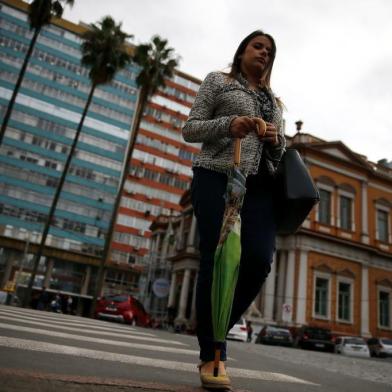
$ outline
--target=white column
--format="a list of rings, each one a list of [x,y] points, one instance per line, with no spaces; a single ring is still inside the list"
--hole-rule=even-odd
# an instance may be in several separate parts
[[[287,261],[286,276],[286,282],[285,287],[286,285],[285,296],[285,304],[290,305],[291,309],[293,309],[294,288],[295,272],[295,250],[290,250],[288,253]],[[286,321],[292,322],[292,319]]]
[[[271,265],[271,270],[267,278],[264,286],[265,288],[265,293],[263,318],[267,321],[273,321],[273,314],[275,295],[275,284],[276,274],[277,252],[274,253],[273,261]]]
[[[361,241],[366,244],[369,244],[368,220],[368,185],[366,181],[363,181],[361,185],[361,218],[362,222],[361,229]]]
[[[337,212],[336,221],[336,225],[339,229],[341,227],[341,223],[340,208],[340,203],[341,195],[338,190],[336,194],[337,199],[336,208],[336,214]]]
[[[92,266],[88,265],[86,267],[84,279],[83,285],[81,289],[81,294],[83,295],[87,295],[91,277],[91,267]]]
[[[191,270],[187,268],[184,272],[183,280],[182,285],[180,297],[180,301],[178,314],[178,318],[181,319],[185,319],[185,315],[186,311],[188,297],[189,291],[190,278],[191,274]]]
[[[193,287],[192,304],[191,309],[191,315],[190,319],[193,323],[196,319],[196,292],[197,286],[198,272],[195,272],[194,282]]]
[[[281,251],[280,254],[279,258],[277,286],[276,297],[277,295],[276,302],[276,307],[277,311],[275,316],[277,321],[283,320],[282,319],[282,307],[284,302],[285,290],[285,280],[286,269],[287,255],[286,251]]]
[[[307,260],[308,256],[308,252],[301,249],[300,257],[299,270],[299,274],[297,290],[297,296],[296,319],[296,323],[301,324],[305,324],[306,319],[307,291],[307,280],[308,264]]]
[[[196,230],[196,219],[193,213],[192,216],[191,227],[188,235],[187,244],[187,248],[189,248],[193,249],[194,247],[195,238]]]
[[[185,243],[184,234],[184,229],[185,217],[184,213],[182,213],[180,221],[180,226],[178,230],[178,235],[177,250],[183,249]]]
[[[158,232],[156,236],[156,238],[153,251],[154,251],[157,256],[159,256],[159,250],[161,242],[161,234]]]
[[[361,336],[370,336],[369,327],[369,286],[368,267],[363,265],[362,267],[361,288]]]
[[[334,188],[332,188],[331,195],[331,225],[334,226],[335,226],[336,217],[336,213],[335,206],[336,206],[335,199],[337,196],[335,190],[334,192]]]
[[[173,307],[175,304],[175,291],[177,274],[176,272],[172,272],[171,279],[170,290],[169,292],[168,307]]]
[[[52,275],[53,265],[54,267],[54,260],[52,259],[47,259],[46,265],[46,269],[44,281],[43,286],[47,288],[49,288],[50,284],[50,280]]]
[[[152,253],[156,253],[158,248],[158,243],[159,233],[158,233],[153,236],[151,241],[150,250]]]
[[[159,264],[166,264],[166,260],[168,255],[169,243],[169,238],[165,237],[162,242],[162,250],[160,254],[159,260]]]

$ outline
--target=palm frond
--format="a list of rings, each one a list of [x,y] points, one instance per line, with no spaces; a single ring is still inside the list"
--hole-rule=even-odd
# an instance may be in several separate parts
[[[84,41],[81,46],[82,56],[82,64],[90,68],[89,76],[94,84],[100,84],[110,82],[114,77],[117,72],[127,66],[131,60],[131,56],[126,47],[126,40],[134,36],[127,34],[121,30],[121,23],[117,24],[112,17],[106,16],[101,21],[96,24],[91,24],[89,29],[83,36]]]
[[[52,10],[54,15],[58,18],[60,18],[62,16],[63,12],[63,7],[60,1],[54,1],[52,5]]]
[[[179,61],[178,57],[174,57],[174,49],[167,46],[168,45],[168,41],[155,34],[149,43],[141,44],[137,46],[134,53],[133,60],[136,64],[140,66],[141,70],[135,81],[139,87],[144,88],[148,95],[152,95],[161,87],[165,86],[165,78],[169,78],[173,76],[174,70],[177,66]]]
[[[32,29],[42,28],[45,25],[49,24],[53,16],[61,18],[64,10],[65,5],[73,6],[75,0],[33,0],[29,6],[28,15],[30,27]]]

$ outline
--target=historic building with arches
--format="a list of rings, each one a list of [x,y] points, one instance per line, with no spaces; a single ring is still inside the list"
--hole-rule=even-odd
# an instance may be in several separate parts
[[[384,160],[374,164],[363,156],[354,152],[340,141],[329,142],[305,133],[299,132],[288,140],[288,145],[300,151],[320,192],[321,201],[295,235],[279,236],[271,273],[257,298],[247,312],[246,317],[260,323],[286,324],[292,326],[309,325],[330,327],[335,334],[392,337],[392,237],[391,233],[392,193],[392,167]],[[159,217],[152,227],[152,242],[155,253],[159,255],[165,238],[171,237],[170,246],[166,246],[166,265],[170,265],[170,288],[166,306],[174,308],[177,322],[193,325],[195,317],[195,285],[198,269],[198,249],[197,222],[193,215],[189,189],[181,198],[182,214],[175,217]]]

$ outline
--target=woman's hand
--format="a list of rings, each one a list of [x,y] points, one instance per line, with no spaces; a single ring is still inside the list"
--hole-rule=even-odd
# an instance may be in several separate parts
[[[259,140],[265,142],[270,143],[273,145],[277,145],[279,141],[278,140],[278,136],[277,129],[275,125],[269,122],[265,122],[264,120],[260,118],[254,117],[253,120],[257,126],[257,133],[259,137]]]
[[[255,122],[253,118],[245,116],[240,116],[238,117],[237,117],[231,122],[230,127],[230,131],[233,137],[236,138],[245,138],[248,133],[253,131],[257,131],[257,127]]]

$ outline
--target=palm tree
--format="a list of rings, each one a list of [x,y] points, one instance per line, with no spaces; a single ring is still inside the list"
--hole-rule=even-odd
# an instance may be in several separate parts
[[[156,93],[159,88],[165,86],[165,79],[173,76],[175,67],[178,65],[178,58],[174,58],[174,49],[167,46],[168,41],[155,34],[149,43],[137,45],[133,57],[133,61],[142,68],[136,80],[136,82],[140,90],[135,116],[132,128],[131,137],[126,154],[124,168],[120,183],[119,191],[116,197],[109,228],[101,261],[98,272],[96,288],[93,297],[90,313],[92,317],[96,306],[96,301],[102,290],[104,282],[104,268],[106,263],[110,257],[110,251],[116,218],[120,204],[122,193],[130,168],[131,160],[144,110],[149,97]]]
[[[63,4],[73,6],[74,0],[33,0],[28,9],[28,16],[30,29],[34,31],[30,44],[23,63],[12,95],[7,108],[0,131],[0,146],[2,143],[3,139],[12,111],[18,92],[21,86],[28,63],[31,56],[41,29],[46,25],[48,25],[53,17],[61,18],[64,8]]]
[[[131,55],[129,50],[126,46],[126,39],[133,37],[125,33],[121,29],[121,23],[117,25],[110,16],[106,16],[97,24],[91,24],[89,30],[83,35],[84,41],[81,46],[82,56],[81,63],[86,67],[90,68],[89,77],[91,81],[91,88],[66,162],[58,185],[54,196],[50,210],[46,220],[39,248],[34,258],[33,268],[24,302],[25,305],[29,303],[33,284],[38,268],[40,259],[42,255],[48,233],[65,180],[83,125],[89,107],[95,90],[98,85],[110,82],[114,77],[117,72],[127,66],[131,60]]]

